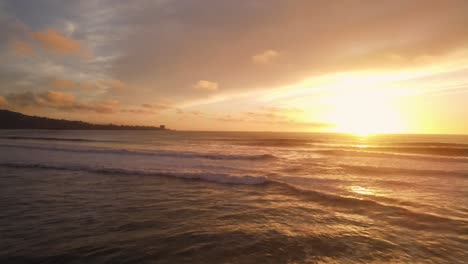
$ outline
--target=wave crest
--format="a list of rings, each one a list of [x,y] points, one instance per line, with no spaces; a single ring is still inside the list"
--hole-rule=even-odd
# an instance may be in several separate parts
[[[468,158],[455,156],[455,157],[444,156],[430,155],[414,154],[408,153],[400,153],[369,151],[361,150],[363,151],[355,150],[333,149],[324,149],[320,150],[313,151],[313,152],[324,155],[331,156],[348,156],[378,158],[397,158],[417,160],[427,160],[447,162],[455,162],[468,163]]]
[[[14,168],[54,170],[73,171],[80,171],[93,173],[125,175],[148,176],[153,176],[172,177],[185,179],[198,180],[221,183],[231,184],[254,185],[263,184],[269,181],[268,177],[264,176],[237,175],[218,173],[195,173],[173,172],[149,170],[135,170],[118,168],[98,167],[94,167],[71,165],[66,166],[64,165],[44,164],[32,163],[0,163],[0,167]]]

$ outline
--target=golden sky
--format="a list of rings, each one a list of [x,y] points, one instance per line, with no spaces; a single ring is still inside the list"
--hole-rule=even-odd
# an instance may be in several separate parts
[[[278,0],[226,1],[213,0],[189,1],[163,0],[159,1],[93,0],[76,1],[30,0],[7,0],[0,3],[0,107],[29,114],[93,122],[150,125],[165,124],[169,127],[182,130],[315,131],[351,132],[359,134],[382,133],[429,133],[468,134],[468,51],[468,1],[461,0],[329,1],[282,1]]]

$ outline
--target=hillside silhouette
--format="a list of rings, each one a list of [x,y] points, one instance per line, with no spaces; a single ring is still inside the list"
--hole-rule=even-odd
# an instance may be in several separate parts
[[[95,124],[79,121],[74,121],[59,119],[54,119],[43,117],[31,116],[7,110],[0,110],[0,129],[46,129],[69,130],[162,130],[168,130],[163,126],[159,127],[149,126],[130,126],[126,125],[104,124]]]

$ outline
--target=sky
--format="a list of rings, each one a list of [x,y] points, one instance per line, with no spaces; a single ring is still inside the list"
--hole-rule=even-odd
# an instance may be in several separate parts
[[[333,1],[265,0],[237,1],[203,0],[94,0],[72,1],[48,0],[0,0],[0,108],[35,115],[100,123],[113,123],[135,125],[164,125],[179,130],[288,131],[346,132],[360,134],[383,133],[423,133],[468,134],[468,0],[395,0],[391,1],[357,0]]]

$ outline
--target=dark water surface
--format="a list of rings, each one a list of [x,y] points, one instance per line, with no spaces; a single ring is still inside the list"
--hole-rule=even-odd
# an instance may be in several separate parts
[[[190,132],[113,131],[0,131],[0,263],[468,263],[468,136],[387,135],[362,138],[334,134]]]

